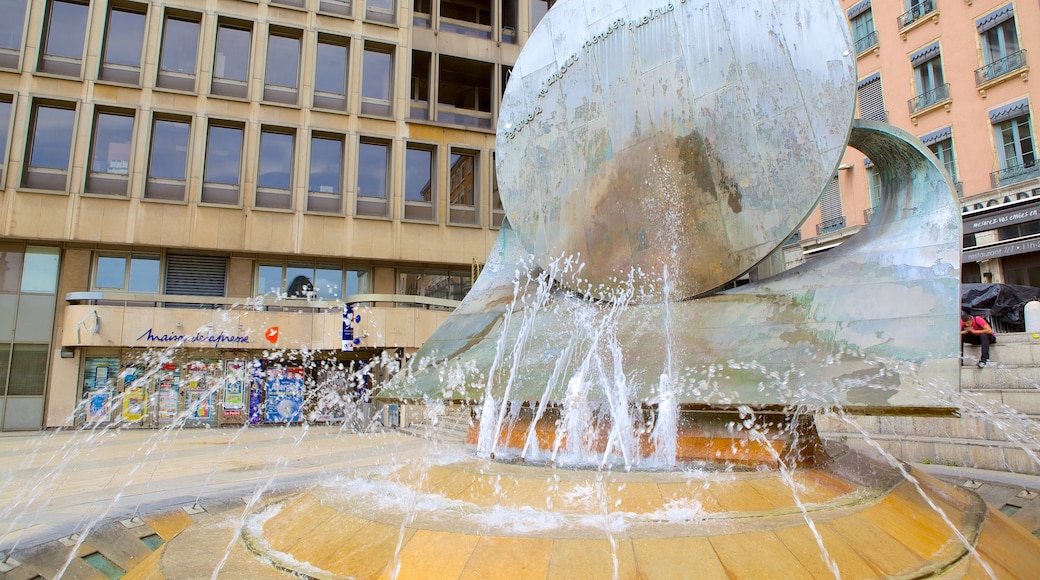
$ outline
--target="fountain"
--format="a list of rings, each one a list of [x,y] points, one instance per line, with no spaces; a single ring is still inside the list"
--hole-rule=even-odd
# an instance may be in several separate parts
[[[916,138],[887,124],[853,120],[855,64],[846,22],[837,3],[562,0],[549,12],[520,55],[503,98],[497,145],[498,180],[508,219],[487,265],[464,302],[377,398],[388,403],[475,405],[466,450],[435,446],[425,462],[392,461],[379,473],[318,487],[259,513],[243,532],[247,545],[285,569],[317,577],[508,576],[601,577],[770,577],[775,575],[1001,577],[1027,576],[1040,555],[1040,543],[967,491],[938,482],[886,455],[875,461],[817,437],[815,414],[952,415],[957,406],[960,220],[948,175]],[[883,198],[869,226],[837,248],[789,272],[772,272],[770,257],[816,206],[847,145],[863,151],[881,174]]]
[[[838,4],[752,0],[561,0],[550,10],[521,53],[504,96],[498,131],[498,178],[508,219],[481,275],[467,298],[402,371],[375,396],[383,404],[425,405],[435,418],[447,408],[473,409],[465,446],[432,441],[408,452],[387,452],[376,467],[345,471],[315,488],[266,501],[259,486],[235,532],[252,552],[278,569],[316,578],[497,577],[774,577],[778,575],[852,577],[1027,577],[1040,559],[1040,542],[970,491],[938,481],[878,450],[878,460],[818,437],[814,417],[823,413],[856,428],[849,415],[947,416],[957,413],[960,219],[949,176],[917,139],[890,125],[855,120],[855,64],[846,21]],[[884,197],[871,223],[847,242],[796,269],[775,273],[771,257],[816,205],[848,144],[868,155],[882,178]],[[213,569],[216,578],[233,550],[229,543]]]

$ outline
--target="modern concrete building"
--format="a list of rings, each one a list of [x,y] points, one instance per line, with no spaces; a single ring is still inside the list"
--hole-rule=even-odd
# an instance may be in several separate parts
[[[548,8],[547,0],[92,0],[0,0],[0,258],[0,430],[14,430],[122,420],[153,426],[183,413],[198,424],[255,421],[334,417],[337,411],[315,400],[329,366],[358,366],[378,357],[400,358],[418,347],[465,293],[495,239],[503,216],[494,185],[495,120],[503,87],[524,40]],[[343,303],[362,306],[347,316]],[[339,384],[339,392],[365,386]]]
[[[1036,104],[1040,98],[1030,78],[1030,59],[1040,58],[1040,4],[1034,1],[980,0],[902,0],[898,1],[843,0],[857,53],[859,110],[860,118],[887,121],[921,138],[945,166],[956,185],[964,216],[963,282],[999,282],[1040,286],[1040,171],[1034,141]],[[838,244],[868,223],[880,185],[869,159],[851,149],[843,160],[820,205],[784,249],[785,263],[790,266]]]

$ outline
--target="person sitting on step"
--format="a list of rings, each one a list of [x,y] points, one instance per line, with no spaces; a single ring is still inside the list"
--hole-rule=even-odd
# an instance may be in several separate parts
[[[983,317],[970,315],[966,312],[962,312],[961,323],[961,353],[963,359],[963,344],[968,343],[981,346],[981,355],[977,367],[982,368],[988,364],[990,345],[996,342],[996,336],[991,326],[990,326]]]

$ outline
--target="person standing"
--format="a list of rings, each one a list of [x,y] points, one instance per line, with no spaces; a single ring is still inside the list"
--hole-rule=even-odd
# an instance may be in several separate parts
[[[988,364],[990,345],[996,342],[996,337],[992,327],[988,324],[984,318],[963,312],[961,319],[961,333],[962,355],[963,358],[963,344],[968,343],[981,346],[981,356],[977,366],[982,369]]]

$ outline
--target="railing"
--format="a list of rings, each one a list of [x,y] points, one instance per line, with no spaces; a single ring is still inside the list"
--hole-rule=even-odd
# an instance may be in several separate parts
[[[464,126],[483,129],[491,129],[493,120],[490,112],[485,112],[477,110],[459,108],[441,103],[437,104],[437,121],[444,123]]]
[[[442,17],[439,26],[440,30],[485,39],[490,39],[492,34],[492,29],[490,25],[484,25],[472,22]]]
[[[1006,167],[1000,170],[991,173],[991,179],[992,187],[996,188],[1034,178],[1040,177],[1040,166],[1034,160],[1030,162]]]
[[[817,235],[839,230],[844,229],[846,225],[846,221],[844,216],[840,216],[840,217],[824,220],[819,224],[817,224]]]
[[[975,72],[976,84],[979,86],[997,78],[1026,66],[1026,50],[1020,50],[978,69]]]
[[[921,2],[897,17],[898,25],[900,29],[904,28],[923,17],[935,11],[936,7],[934,0],[922,0]]]
[[[949,99],[949,83],[945,83],[908,101],[909,113],[913,115],[936,104],[945,100]]]
[[[878,45],[878,36],[876,31],[873,31],[865,36],[855,41],[855,49],[857,54],[860,54]]]
[[[417,306],[425,308],[455,308],[462,302],[458,301],[422,296],[399,294],[357,294],[348,296],[341,300],[325,300],[302,298],[267,297],[263,296],[250,298],[149,294],[114,292],[72,292],[66,294],[65,301],[71,304],[79,304],[166,308],[195,308],[204,309],[309,312],[338,311],[346,304],[356,304],[370,305],[376,303],[391,303],[397,306]]]

